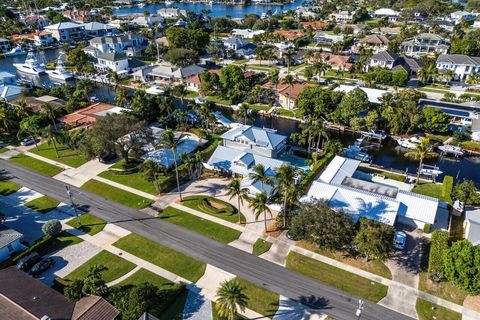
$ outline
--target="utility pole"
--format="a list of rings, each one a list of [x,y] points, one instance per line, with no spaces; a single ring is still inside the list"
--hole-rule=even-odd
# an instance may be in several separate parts
[[[360,320],[361,318],[362,312],[364,308],[364,301],[360,299],[358,301],[359,304],[358,307],[356,311],[357,320]]]
[[[67,185],[65,185],[65,187],[67,191],[67,195],[68,195],[72,206],[74,210],[75,214],[77,218],[78,227],[79,226],[81,226],[80,216],[77,210],[77,208],[74,202],[72,197],[72,193],[69,186]]]

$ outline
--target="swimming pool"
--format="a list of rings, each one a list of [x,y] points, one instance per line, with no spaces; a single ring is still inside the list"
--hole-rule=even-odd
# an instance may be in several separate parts
[[[142,158],[145,160],[151,160],[169,169],[174,165],[174,154],[172,150],[168,149],[159,149],[147,152]],[[180,157],[184,153],[188,154],[192,153],[201,145],[205,143],[202,139],[190,136],[186,136],[181,139],[176,151],[176,155],[177,163],[181,162]]]

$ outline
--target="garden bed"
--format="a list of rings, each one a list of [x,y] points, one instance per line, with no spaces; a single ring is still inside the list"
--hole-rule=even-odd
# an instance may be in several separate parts
[[[201,195],[190,196],[184,197],[182,204],[183,205],[190,208],[216,217],[225,220],[229,222],[236,223],[238,222],[238,209],[229,203],[209,196]],[[245,223],[246,219],[244,215],[240,213],[240,219],[241,223]]]

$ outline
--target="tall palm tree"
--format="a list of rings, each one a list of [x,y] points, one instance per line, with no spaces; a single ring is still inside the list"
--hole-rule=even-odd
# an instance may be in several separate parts
[[[154,186],[158,194],[161,192],[160,187],[158,183],[158,177],[162,170],[161,169],[159,165],[155,162],[151,160],[147,160],[141,165],[140,170],[147,178],[149,180],[153,181]]]
[[[244,312],[248,304],[248,297],[244,293],[245,288],[242,287],[236,278],[230,280],[226,280],[222,282],[220,287],[216,293],[218,297],[216,301],[216,308],[220,316],[225,318],[228,320],[235,320],[238,314],[239,310]]]
[[[283,53],[283,57],[287,65],[287,73],[290,73],[290,69],[291,63],[295,53],[292,49],[289,49]]]
[[[313,68],[314,73],[317,77],[317,81],[320,81],[320,76],[324,76],[327,71],[328,71],[329,67],[325,62],[321,61],[318,61],[314,63]]]
[[[254,182],[252,183],[261,182],[262,190],[263,191],[265,191],[265,184],[272,185],[273,185],[273,177],[268,175],[265,166],[261,164],[256,164],[252,169],[252,170],[249,175],[249,178]]]
[[[238,209],[237,214],[238,212],[238,222],[241,223],[241,215],[240,213],[241,205],[243,205],[243,199],[246,199],[246,194],[247,194],[245,189],[241,187],[241,183],[239,179],[233,179],[228,185],[226,195],[228,195],[230,200],[231,199],[236,196],[237,197]]]
[[[405,156],[412,158],[416,160],[419,160],[419,165],[417,173],[417,183],[418,183],[420,175],[420,171],[422,167],[424,159],[428,159],[437,156],[437,154],[436,153],[431,151],[430,144],[430,140],[427,138],[423,138],[417,145],[415,150],[408,152],[405,153]]]
[[[42,136],[47,140],[47,144],[51,144],[53,145],[57,160],[60,157],[58,151],[56,143],[56,140],[58,133],[54,128],[52,125],[47,125],[42,132]]]
[[[245,103],[242,103],[239,107],[236,113],[244,119],[244,125],[248,124],[247,123],[247,121],[250,115],[251,110],[249,105]]]
[[[179,140],[183,137],[176,138],[175,135],[171,129],[168,129],[163,132],[162,131],[160,143],[158,145],[159,147],[171,150],[173,154],[176,178],[177,185],[179,196],[181,201],[183,201],[180,185],[178,169],[177,162],[177,158],[176,153],[178,145],[179,145]]]
[[[126,105],[129,100],[128,94],[125,88],[121,86],[116,90],[115,101],[116,105],[123,107]]]
[[[174,96],[180,99],[182,106],[184,105],[184,99],[188,93],[188,91],[185,85],[186,84],[180,84],[176,86],[175,86],[172,93],[173,93]]]
[[[291,94],[291,90],[292,90],[295,83],[295,78],[291,74],[287,74],[283,80],[282,79],[282,83],[287,85],[289,89],[289,94]]]
[[[53,125],[55,130],[57,130],[56,121],[55,123],[56,117],[56,113],[54,108],[50,105],[46,103],[41,106],[42,110],[42,111],[48,119],[52,121]]]
[[[343,153],[343,147],[342,143],[338,140],[334,139],[336,140],[330,140],[325,143],[325,148],[324,148],[327,153],[331,153],[337,155],[342,155]]]
[[[294,180],[299,173],[299,169],[295,167],[288,163],[284,163],[277,171],[275,178],[276,184],[275,188],[279,193],[283,195],[283,227],[286,228],[287,221],[288,207],[287,201],[288,199],[294,183]]]
[[[266,192],[262,190],[262,192],[256,194],[255,197],[249,200],[249,206],[255,215],[255,218],[257,222],[259,216],[263,213],[264,217],[264,223],[265,231],[268,232],[267,225],[267,213],[269,213],[270,217],[272,217],[272,213],[270,209],[267,204],[268,202],[268,197]]]

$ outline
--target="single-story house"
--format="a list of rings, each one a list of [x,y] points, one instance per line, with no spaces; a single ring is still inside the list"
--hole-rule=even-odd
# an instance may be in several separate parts
[[[95,123],[98,118],[103,117],[109,114],[115,114],[128,111],[127,109],[115,106],[110,104],[104,103],[97,103],[88,107],[78,110],[74,112],[64,116],[58,119],[60,123],[71,126],[75,128],[89,128]]]
[[[346,93],[347,93],[355,89],[355,88],[359,88],[367,94],[368,99],[370,103],[379,104],[381,103],[381,100],[382,96],[388,93],[392,93],[390,91],[386,90],[370,88],[365,87],[361,87],[357,85],[342,84],[340,85],[333,90],[336,91],[340,91]]]
[[[23,251],[25,248],[20,242],[23,236],[23,234],[7,227],[6,225],[0,224],[0,262],[5,260],[9,258],[13,253]]]
[[[465,239],[469,240],[474,246],[480,244],[480,208],[467,208],[465,212],[464,228],[465,232]]]

